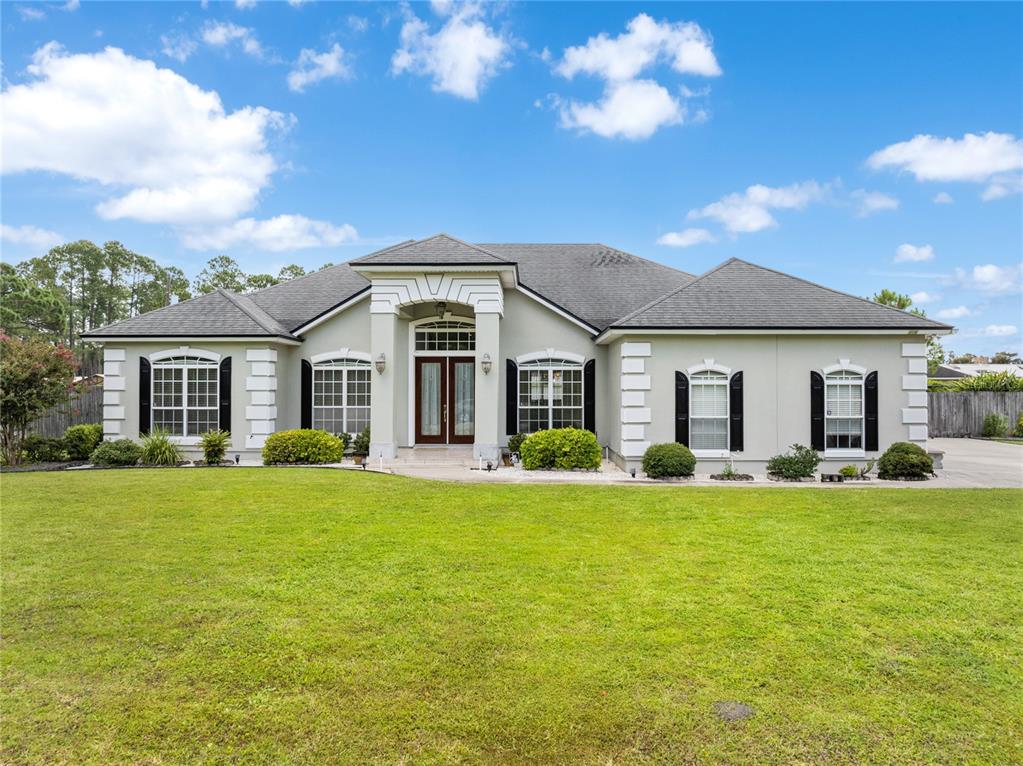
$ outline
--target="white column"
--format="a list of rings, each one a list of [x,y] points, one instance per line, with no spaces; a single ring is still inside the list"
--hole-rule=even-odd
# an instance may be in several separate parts
[[[906,398],[905,405],[902,409],[902,423],[907,429],[907,440],[919,444],[925,448],[928,436],[927,362],[926,354],[927,348],[926,343],[902,343],[902,357],[906,359],[907,373],[902,376],[902,389]]]
[[[126,356],[126,350],[122,348],[105,348],[104,353],[103,425],[104,439],[116,440],[125,436],[122,431],[125,419],[125,406],[126,380],[125,376]]]
[[[647,342],[623,342],[621,346],[621,367],[622,373],[620,379],[621,403],[621,441],[619,454],[626,459],[637,459],[642,457],[650,443],[646,433],[646,427],[651,421],[651,412],[647,399],[651,386],[651,379],[646,370],[645,362],[651,355],[651,344]]]
[[[246,378],[246,389],[249,401],[245,409],[247,430],[245,448],[262,449],[268,435],[275,432],[277,413],[276,401],[277,379],[276,372],[277,350],[269,348],[248,348],[246,352],[246,362],[249,368]]]
[[[371,440],[369,457],[391,459],[397,457],[396,402],[396,336],[398,321],[395,308],[375,301],[371,306],[371,332],[370,342],[373,367],[371,374]],[[384,354],[385,364],[383,373],[376,372],[376,362]]]
[[[500,326],[501,316],[495,305],[495,310],[485,310],[481,304],[476,310],[475,431],[473,450],[475,458],[496,462],[500,456],[499,437],[499,416],[501,404],[500,391],[501,367],[500,363]],[[492,366],[488,375],[483,373],[482,363],[484,355],[488,355]],[[510,381],[508,385],[516,385],[516,381]]]

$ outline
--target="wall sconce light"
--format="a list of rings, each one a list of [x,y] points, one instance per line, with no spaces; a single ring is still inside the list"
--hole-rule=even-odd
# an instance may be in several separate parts
[[[492,368],[492,361],[489,353],[484,353],[484,354],[481,360],[481,367],[484,375],[488,375]]]
[[[386,358],[385,353],[381,352],[375,361],[375,368],[379,374],[383,374],[386,366]]]

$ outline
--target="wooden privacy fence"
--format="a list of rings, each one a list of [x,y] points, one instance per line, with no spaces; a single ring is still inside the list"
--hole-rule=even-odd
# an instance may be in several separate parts
[[[1023,409],[1023,391],[1006,392],[968,391],[966,392],[928,392],[928,436],[933,437],[958,437],[982,435],[983,422],[986,416],[991,413],[1001,414],[1008,419],[1010,432],[1014,429],[1018,418]]]
[[[103,418],[103,385],[93,385],[79,395],[70,395],[67,401],[52,408],[29,426],[28,432],[51,438],[61,438],[68,426],[80,424],[101,423]]]

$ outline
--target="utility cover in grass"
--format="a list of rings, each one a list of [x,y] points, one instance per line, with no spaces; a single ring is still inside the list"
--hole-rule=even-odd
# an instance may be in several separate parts
[[[726,721],[735,721],[748,719],[754,715],[754,709],[750,706],[743,703],[731,701],[722,701],[720,702],[715,702],[713,706],[715,713],[722,719]]]

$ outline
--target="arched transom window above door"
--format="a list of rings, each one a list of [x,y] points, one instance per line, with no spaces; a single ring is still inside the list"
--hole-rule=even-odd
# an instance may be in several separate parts
[[[475,343],[476,333],[474,323],[456,320],[439,320],[419,324],[415,328],[415,350],[419,352],[444,352],[453,351],[462,352],[475,351]]]

